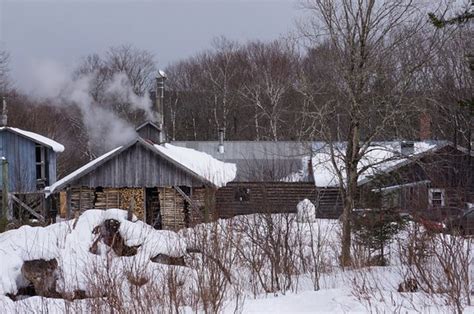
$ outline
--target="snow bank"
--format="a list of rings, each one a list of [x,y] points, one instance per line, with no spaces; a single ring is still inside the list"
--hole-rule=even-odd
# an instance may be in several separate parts
[[[139,265],[146,267],[152,257],[161,254],[177,257],[185,255],[186,244],[176,232],[156,230],[140,221],[127,221],[127,212],[119,209],[110,209],[108,210],[86,210],[78,219],[54,224],[47,227],[36,227],[24,226],[18,229],[5,232],[0,235],[0,252],[2,256],[2,266],[0,270],[0,295],[17,292],[18,288],[25,286],[27,283],[21,274],[21,268],[24,261],[39,259],[51,260],[56,257],[61,273],[62,280],[59,284],[61,291],[71,292],[77,289],[85,289],[90,279],[88,275],[92,269],[97,272],[108,271],[107,257],[105,253],[111,250],[103,244],[100,249],[101,255],[93,255],[89,250],[95,239],[93,232],[94,228],[100,225],[107,219],[114,219],[120,222],[119,232],[127,246],[140,246],[135,256],[123,258],[117,256],[114,266],[120,272],[125,265]]]
[[[218,187],[222,187],[235,178],[236,174],[236,165],[232,163],[226,163],[216,159],[206,153],[198,151],[193,149],[176,146],[169,144],[165,144],[161,145],[154,145],[156,149],[170,158],[176,161],[195,173],[211,182]]]
[[[27,131],[21,129],[10,127],[0,127],[0,131],[6,130],[10,130],[15,133],[19,134],[28,138],[36,142],[38,142],[45,145],[50,147],[56,152],[63,152],[65,147],[61,144],[53,140],[39,134],[33,132]]]

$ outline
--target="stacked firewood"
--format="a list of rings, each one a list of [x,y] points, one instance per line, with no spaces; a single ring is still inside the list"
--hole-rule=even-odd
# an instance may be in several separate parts
[[[132,199],[134,199],[134,213],[138,219],[144,219],[145,207],[144,200],[145,198],[144,193],[144,189],[140,188],[122,188],[119,190],[120,196],[120,208],[125,209],[129,209],[130,205]]]
[[[102,191],[97,191],[95,194],[95,208],[100,209],[116,208],[120,208],[120,194],[118,189],[106,189]]]
[[[162,224],[164,229],[177,230],[186,227],[185,200],[171,187],[169,188],[160,188],[160,206],[161,210]]]

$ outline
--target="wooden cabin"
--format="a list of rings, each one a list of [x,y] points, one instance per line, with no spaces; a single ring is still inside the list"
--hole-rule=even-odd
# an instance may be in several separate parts
[[[64,147],[60,144],[46,137],[35,133],[11,127],[0,127],[0,157],[4,157],[8,163],[8,181],[9,191],[13,193],[31,193],[41,191],[48,185],[56,183],[56,167],[57,153],[64,151]],[[2,173],[0,173],[0,180],[2,177]]]
[[[137,128],[138,137],[126,145],[117,148],[99,157],[65,177],[49,188],[50,193],[62,192],[68,217],[90,208],[103,209],[111,208],[132,209],[137,217],[158,228],[169,229],[177,229],[190,226],[210,218],[213,213],[215,192],[221,183],[210,173],[203,172],[208,161],[214,163],[210,168],[222,168],[213,171],[223,171],[224,168],[229,169],[229,173],[224,175],[223,180],[229,176],[231,181],[235,175],[235,167],[218,161],[207,155],[193,150],[166,144],[159,144],[160,130],[156,125],[150,122],[144,124]]]
[[[312,172],[308,171],[309,166],[307,156],[311,155],[311,151],[320,146],[321,142],[273,141],[224,141],[222,135],[219,141],[174,141],[172,144],[205,152],[217,159],[236,164],[237,170],[236,179],[216,191],[216,213],[221,218],[227,218],[239,215],[262,213],[291,213],[296,212],[297,204],[304,199],[310,199],[313,203],[318,200],[319,194],[312,177]],[[329,193],[324,190],[322,194],[326,200]]]
[[[451,208],[466,209],[466,203],[474,203],[474,153],[448,142],[405,160],[385,170],[384,172],[360,182],[361,189],[365,196],[362,201],[373,206],[384,208],[394,208],[401,211],[414,212],[422,212],[426,214],[440,210]]]

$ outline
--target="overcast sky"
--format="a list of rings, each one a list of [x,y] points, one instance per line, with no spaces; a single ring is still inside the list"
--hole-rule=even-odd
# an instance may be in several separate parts
[[[0,44],[10,52],[12,59],[12,75],[17,87],[28,89],[28,74],[38,62],[57,62],[70,69],[83,56],[93,52],[102,52],[110,46],[127,43],[153,52],[160,67],[164,68],[171,62],[190,56],[209,47],[213,38],[222,35],[234,40],[244,41],[250,39],[272,40],[294,28],[294,21],[302,13],[297,7],[298,0],[200,0],[146,1],[78,0],[46,1],[0,0]]]

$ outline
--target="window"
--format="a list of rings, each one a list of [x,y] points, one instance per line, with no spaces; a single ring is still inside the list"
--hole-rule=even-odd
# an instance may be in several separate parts
[[[434,207],[440,207],[445,206],[445,190],[443,189],[429,189],[429,204]]]
[[[35,153],[36,165],[36,180],[40,182],[45,184],[49,183],[47,181],[48,176],[47,171],[47,159],[45,147],[44,147],[40,145],[36,145]]]
[[[234,192],[234,199],[237,201],[243,202],[247,202],[250,201],[250,189],[248,188],[238,187]]]

